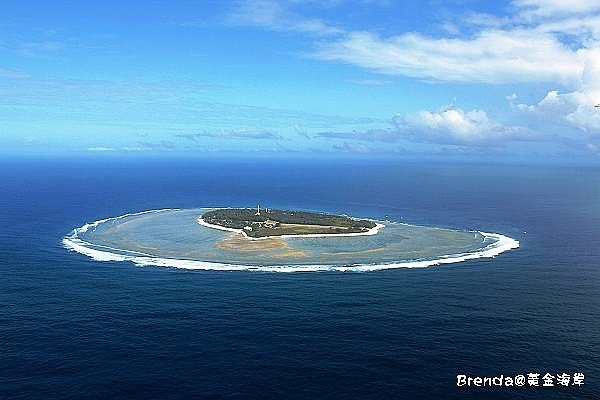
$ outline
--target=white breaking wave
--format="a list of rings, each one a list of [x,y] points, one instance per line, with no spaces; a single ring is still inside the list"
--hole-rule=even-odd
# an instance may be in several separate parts
[[[103,250],[98,250],[94,248],[102,248],[108,250],[118,251],[138,254],[142,256],[153,257],[152,255],[144,253],[128,250],[123,250],[106,246],[92,244],[79,238],[79,235],[85,233],[91,228],[95,229],[99,225],[110,221],[114,222],[127,217],[141,215],[151,213],[156,213],[170,211],[177,211],[181,209],[169,208],[171,209],[164,209],[150,210],[134,213],[130,213],[115,217],[98,220],[91,223],[86,223],[81,227],[73,229],[62,241],[63,244],[68,250],[77,252],[88,256],[98,261],[128,261],[130,256],[127,256]]]
[[[376,264],[338,265],[281,265],[267,266],[247,265],[157,257],[144,253],[105,246],[95,245],[81,239],[79,235],[86,232],[91,228],[96,228],[99,224],[116,221],[126,217],[146,214],[181,210],[172,208],[130,213],[115,217],[98,220],[75,229],[63,239],[62,243],[67,249],[87,256],[97,261],[128,261],[140,266],[149,266],[168,267],[195,270],[244,271],[282,272],[311,272],[330,271],[353,272],[365,272],[388,269],[407,268],[422,268],[437,265],[455,263],[478,258],[492,258],[502,253],[519,247],[519,241],[501,234],[478,231],[484,238],[484,243],[490,239],[495,239],[495,241],[483,248],[476,251],[464,253],[447,255],[431,260],[415,260]]]

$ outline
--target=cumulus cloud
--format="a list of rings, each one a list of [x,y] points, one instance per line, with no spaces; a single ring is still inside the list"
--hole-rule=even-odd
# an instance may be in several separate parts
[[[502,146],[505,142],[518,141],[538,141],[549,140],[548,136],[524,127],[504,124],[492,118],[483,110],[476,109],[466,112],[461,109],[452,106],[433,111],[424,110],[410,114],[397,114],[392,121],[392,129],[373,129],[362,131],[358,130],[337,132],[333,131],[317,132],[314,137],[338,140],[343,140],[347,143],[351,141],[378,142],[389,144],[401,141],[406,141],[467,146]]]
[[[573,127],[581,130],[585,132],[600,132],[600,109],[595,106],[598,102],[600,92],[595,94],[578,91],[560,94],[558,91],[550,91],[539,103],[531,105],[523,104],[516,104],[517,110],[524,114],[535,118],[539,121],[556,123]]]
[[[545,97],[536,104],[515,104],[516,94],[508,99],[516,109],[523,114],[535,118],[540,121],[556,123],[573,127],[586,132],[600,132],[600,108],[594,106],[600,103],[600,45],[588,53],[582,75],[582,83],[579,89],[571,92],[560,93],[556,90],[549,91]]]
[[[489,117],[485,111],[476,109],[466,112],[457,108],[448,108],[433,112],[424,110],[414,114],[402,115],[397,115],[395,121],[399,134],[410,140],[446,144],[474,145],[497,144],[509,141],[534,141],[543,140],[544,136],[522,127],[506,125]]]

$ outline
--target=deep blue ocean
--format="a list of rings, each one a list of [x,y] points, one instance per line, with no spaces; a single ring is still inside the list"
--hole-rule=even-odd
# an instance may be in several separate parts
[[[432,399],[600,399],[600,167],[520,166],[387,161],[290,159],[126,159],[99,157],[91,159],[0,159],[0,399],[185,399],[189,398]],[[61,239],[76,227],[95,220],[149,209],[236,206],[254,206],[258,203],[266,207],[309,209],[421,224],[502,233],[521,241],[521,247],[495,257],[420,269],[401,269],[359,273],[287,273],[195,271],[96,261],[62,248]],[[489,376],[535,373],[584,373],[584,386],[500,388],[456,387],[456,375]]]

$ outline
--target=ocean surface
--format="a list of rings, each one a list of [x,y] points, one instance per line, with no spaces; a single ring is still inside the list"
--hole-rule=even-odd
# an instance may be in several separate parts
[[[0,399],[151,399],[223,398],[430,399],[600,399],[600,167],[486,165],[389,161],[292,159],[121,159],[109,156],[86,159],[0,159]],[[64,248],[62,240],[71,230],[92,221],[145,210],[177,208],[256,206],[316,210],[423,225],[501,233],[520,241],[520,247],[493,257],[423,268],[401,268],[358,273],[336,271],[288,273],[249,271],[203,271],[136,265],[130,262],[100,262]],[[456,376],[512,376],[531,373],[584,373],[584,386],[524,387],[456,387]]]

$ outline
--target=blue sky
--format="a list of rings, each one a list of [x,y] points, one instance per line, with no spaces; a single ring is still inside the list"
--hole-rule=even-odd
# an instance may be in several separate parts
[[[431,1],[413,2],[377,0],[199,1],[3,1],[0,5],[0,154],[237,154],[366,155],[392,157],[451,156],[509,158],[556,158],[600,159],[600,99],[600,3],[596,0]]]

